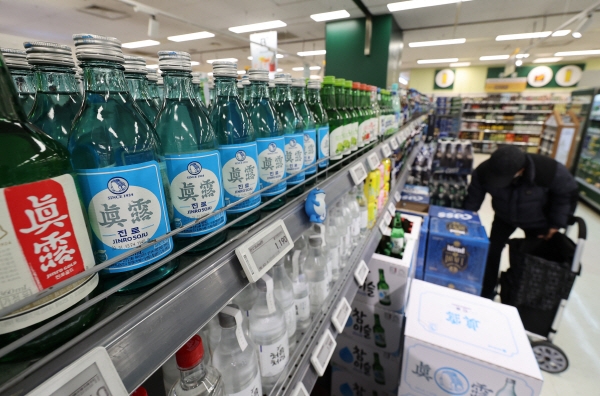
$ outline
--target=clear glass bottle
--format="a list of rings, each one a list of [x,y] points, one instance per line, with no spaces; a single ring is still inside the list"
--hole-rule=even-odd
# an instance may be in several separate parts
[[[168,396],[224,396],[223,378],[219,371],[213,367],[206,365],[204,359],[204,348],[202,338],[195,334],[183,347],[176,352],[176,359],[178,367],[180,371],[180,378],[170,391]]]
[[[352,145],[351,142],[351,124],[353,121],[353,117],[352,113],[348,110],[346,100],[345,83],[345,79],[335,78],[335,97],[337,109],[343,118],[343,155],[348,156],[351,152]]]
[[[148,92],[151,97],[156,108],[160,110],[162,106],[162,99],[159,93],[157,84],[158,78],[157,69],[147,69],[147,73],[146,78],[147,80]]]
[[[255,283],[250,283],[233,299],[233,303],[237,305],[240,309],[244,318],[244,331],[249,338],[249,318],[250,312],[256,301],[258,297],[258,292]]]
[[[320,92],[321,86],[321,81],[314,79],[308,81],[307,98],[309,107],[315,118],[315,125],[317,132],[317,159],[320,160],[330,155],[329,136],[329,121],[327,112],[324,107],[321,98]],[[330,161],[326,160],[319,163],[318,166],[319,170],[326,169]]]
[[[274,284],[275,298],[280,304],[284,312],[286,323],[289,347],[292,352],[295,347],[297,337],[296,334],[297,327],[295,302],[292,282],[287,273],[284,266],[284,259],[279,260],[268,273],[273,279]]]
[[[0,265],[3,269],[14,268],[13,276],[0,279],[0,286],[7,304],[18,302],[23,298],[53,286],[95,265],[89,236],[77,191],[78,189],[66,148],[27,121],[11,76],[1,55],[0,58],[0,202],[0,216],[2,220],[2,233],[12,235],[12,241],[8,246],[4,245]],[[2,318],[0,322],[0,348],[5,346],[51,321],[68,309],[80,306],[100,292],[98,275],[81,280],[66,290],[58,289],[41,303],[30,304],[23,311]],[[39,357],[63,344],[88,328],[101,311],[103,304],[96,304],[59,325],[2,358],[2,362],[21,361]],[[72,273],[63,273],[52,260],[59,260],[73,269]],[[44,255],[35,254],[34,243],[51,253],[51,261]],[[59,276],[50,278],[46,276],[48,270],[55,270]],[[68,249],[68,256],[63,256],[59,243]]]
[[[258,293],[257,301],[250,313],[250,337],[257,349],[263,390],[268,395],[284,370],[289,358],[290,351],[288,342],[287,329],[284,313],[280,304],[275,300],[273,279],[269,275],[265,275],[256,282]]]
[[[265,202],[286,191],[287,187],[286,182],[279,182],[286,176],[285,159],[285,145],[284,130],[270,95],[268,87],[268,69],[249,69],[249,75],[250,87],[248,111],[257,136],[258,162],[261,190],[276,183],[276,186],[261,193],[262,201]],[[264,210],[271,210],[281,207],[285,202],[285,196],[282,195],[264,207]]]
[[[17,90],[20,103],[26,116],[28,115],[33,105],[35,98],[36,89],[35,89],[33,68],[27,61],[25,51],[17,49],[4,48],[0,48],[0,52],[2,53],[5,63],[8,68]]]
[[[302,119],[293,104],[291,92],[291,75],[286,73],[275,74],[276,96],[275,106],[282,124],[285,137],[285,152],[286,176],[296,175],[286,181],[288,190],[293,187],[305,181],[304,162],[304,125]],[[288,193],[288,196],[296,196],[304,193],[304,185]]]
[[[81,110],[73,122],[68,148],[71,154],[71,161],[78,177],[92,232],[94,251],[97,263],[113,258],[147,241],[161,236],[170,231],[167,206],[163,184],[163,174],[165,166],[159,155],[160,149],[154,128],[140,112],[134,110],[135,105],[128,91],[123,72],[124,58],[121,49],[121,44],[116,38],[84,34],[73,35],[76,48],[76,55],[84,70],[86,91]],[[137,273],[147,266],[167,256],[173,249],[173,238],[167,238],[101,271],[109,288]],[[149,286],[172,274],[177,266],[177,261],[171,261],[120,290],[130,291]]]
[[[304,270],[306,274],[309,287],[310,308],[311,316],[316,314],[321,310],[330,290],[330,284],[327,273],[327,257],[322,248],[323,243],[322,236],[315,234],[309,236],[308,240],[309,244],[309,251]]]
[[[338,111],[335,93],[335,76],[325,76],[323,80],[323,87],[321,91],[321,96],[322,102],[327,114],[329,130],[329,146],[330,150],[329,155],[329,161],[330,165],[335,165],[343,158],[344,146],[344,125],[345,120],[342,114]]]
[[[292,274],[290,275],[295,303],[296,322],[298,334],[307,330],[310,324],[310,309],[309,290],[307,280],[304,271],[304,265],[306,260],[307,254],[303,249],[296,249],[296,243],[295,248],[285,256],[284,260],[286,268],[291,267],[291,271],[285,271]]]
[[[125,69],[125,77],[129,91],[138,109],[148,120],[153,125],[159,110],[156,106],[148,91],[146,76],[148,72],[146,66],[146,62],[143,57],[129,56],[125,56],[125,61],[124,65]]]
[[[357,189],[355,198],[359,206],[360,218],[360,233],[362,238],[365,237],[368,230],[368,202],[366,197],[364,194],[364,183],[361,183]]]
[[[317,168],[315,165],[317,158],[317,135],[315,118],[307,102],[306,92],[305,79],[292,79],[292,85],[293,103],[300,117],[302,118],[304,126],[304,165],[306,178],[316,174]],[[313,184],[317,181],[313,179],[307,184]]]
[[[391,107],[393,111],[394,121],[394,129],[393,133],[397,132],[399,127],[402,125],[402,119],[401,106],[399,94],[398,90],[400,86],[396,83],[393,83],[391,89],[391,94],[390,101]]]
[[[213,355],[213,365],[221,374],[225,380],[223,384],[224,394],[230,396],[245,396],[262,395],[261,377],[258,362],[257,352],[253,344],[249,343],[246,339],[244,334],[237,333],[237,325],[235,315],[239,310],[236,305],[228,305],[228,309],[221,312],[218,315],[219,324],[222,329],[221,336],[221,340]]]
[[[344,89],[346,108],[348,112],[350,117],[350,121],[348,131],[350,142],[350,149],[352,153],[358,149],[358,131],[360,119],[360,114],[356,110],[354,106],[354,98],[352,90],[353,85],[353,81],[349,80],[344,80]]]
[[[361,230],[360,207],[356,197],[358,193],[358,188],[355,184],[348,193],[345,198],[345,205],[347,208],[351,217],[350,226],[350,230],[351,238],[353,246],[357,246],[361,238]]]
[[[249,115],[239,97],[236,84],[237,72],[237,63],[221,61],[213,62],[213,75],[215,79],[216,98],[211,110],[210,119],[219,144],[223,171],[223,184],[225,195],[225,204],[228,206],[244,198],[251,197],[245,201],[226,210],[229,223],[261,205],[261,198],[259,194],[249,197],[260,189],[258,169],[258,156],[256,138],[256,133]],[[254,223],[260,218],[260,211],[256,211],[235,224],[231,228],[241,228]]]
[[[159,65],[163,73],[165,96],[162,108],[156,119],[155,126],[161,142],[163,155],[167,170],[170,217],[172,228],[179,228],[224,208],[221,161],[215,134],[206,114],[200,107],[193,92],[191,70],[191,59],[189,53],[176,51],[158,51]],[[227,220],[225,212],[221,212],[175,235],[175,241],[180,245],[186,246],[192,241],[222,228]],[[192,251],[206,250],[221,244],[227,237],[227,231],[218,233],[192,249]]]
[[[341,254],[341,239],[340,232],[337,227],[331,219],[328,215],[327,219],[326,232],[326,242],[327,258],[328,268],[331,272],[332,283],[338,280],[340,273],[340,269],[342,265]]]
[[[248,74],[242,76],[241,82],[242,86],[242,100],[246,106],[248,106],[250,102],[251,98],[251,83]]]
[[[351,254],[353,249],[352,234],[352,224],[353,220],[349,210],[345,204],[345,200],[342,196],[336,203],[332,211],[333,220],[342,238],[342,246],[340,251],[341,263],[341,268],[345,267],[346,260]]]
[[[26,49],[28,61],[34,68],[36,87],[36,93],[34,103],[28,117],[29,121],[38,127],[67,148],[72,122],[79,111],[82,103],[82,98],[79,92],[74,70],[75,64],[72,57],[71,47],[49,42],[25,42],[24,46]]]

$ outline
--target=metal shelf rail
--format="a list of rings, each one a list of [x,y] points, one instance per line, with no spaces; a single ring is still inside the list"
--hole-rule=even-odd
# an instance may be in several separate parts
[[[23,395],[29,392],[94,348],[100,346],[105,348],[127,390],[131,393],[140,385],[194,334],[198,331],[249,283],[234,251],[265,226],[277,219],[282,219],[294,241],[311,226],[304,212],[304,202],[310,186],[306,192],[290,201],[283,207],[265,216],[254,225],[229,238],[225,246],[204,256],[180,256],[182,270],[170,278],[138,297],[129,298],[128,304],[112,313],[81,334],[21,371],[13,375],[0,386],[0,394]],[[413,129],[423,121],[425,116],[417,114],[393,136],[369,150],[364,150],[354,161],[315,185],[326,192],[326,202],[329,206],[352,188],[353,182],[348,170],[361,161],[368,171],[367,157],[374,152],[380,154],[389,141],[409,129]],[[338,296],[347,285],[347,271],[343,283],[338,282],[339,287],[333,296]],[[366,239],[371,242],[379,230],[373,230]],[[300,343],[309,343],[307,337]],[[353,257],[359,254],[355,249]],[[411,153],[416,156],[416,149]]]

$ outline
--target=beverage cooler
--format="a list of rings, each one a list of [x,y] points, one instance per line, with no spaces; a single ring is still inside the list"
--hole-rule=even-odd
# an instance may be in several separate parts
[[[574,171],[580,192],[580,198],[595,208],[600,210],[600,95],[597,88],[592,90],[579,91],[573,92],[573,103],[572,108],[582,101],[582,98],[590,99],[590,105],[585,104],[578,106],[580,110],[579,114],[581,122],[581,129],[579,135],[579,148],[577,160]]]

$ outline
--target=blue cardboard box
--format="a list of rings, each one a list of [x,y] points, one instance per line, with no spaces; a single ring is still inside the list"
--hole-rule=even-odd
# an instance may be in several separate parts
[[[401,193],[401,201],[406,201],[425,204],[428,204],[430,199],[429,194],[429,188],[425,186],[409,185],[405,185]]]
[[[479,215],[475,212],[465,210],[461,209],[450,208],[439,206],[431,205],[429,208],[429,214],[431,217],[435,217],[439,218],[479,224],[481,224]]]
[[[472,283],[468,282],[461,282],[451,278],[447,278],[443,276],[432,275],[428,273],[429,274],[425,274],[424,280],[427,282],[442,286],[461,291],[467,293],[479,296],[481,293],[481,284]]]
[[[429,233],[425,266],[425,274],[440,277],[451,280],[481,285],[484,275],[489,243],[485,229],[482,225],[453,219],[447,219],[430,216]]]
[[[423,216],[423,222],[421,226],[417,256],[416,265],[415,279],[423,280],[425,271],[425,259],[427,248],[428,236],[430,216]]]

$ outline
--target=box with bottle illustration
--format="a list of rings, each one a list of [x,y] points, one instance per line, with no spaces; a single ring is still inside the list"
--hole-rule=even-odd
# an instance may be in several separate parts
[[[336,340],[337,344],[336,348],[331,360],[333,364],[350,372],[354,375],[364,376],[367,379],[383,387],[391,392],[397,391],[400,373],[400,356],[396,356],[388,353],[377,350],[361,342],[341,334]]]
[[[516,308],[496,303],[490,300],[416,280],[412,284],[407,311],[399,396],[418,395],[436,396],[459,395],[534,396],[539,395],[543,384],[543,378]]]
[[[425,276],[432,275],[447,279],[481,285],[485,269],[489,243],[485,229],[482,225],[453,219],[447,219],[430,216],[429,232],[425,268]]]
[[[344,334],[352,339],[357,340],[375,349],[397,355],[399,354],[401,333],[402,320],[403,316],[399,313],[387,310],[378,305],[370,305],[360,302],[355,299],[351,305],[352,311],[344,329]]]
[[[351,372],[336,366],[332,364],[331,389],[330,396],[396,396],[397,388],[392,391],[386,390],[386,388],[374,382],[371,378],[356,374],[355,372]]]

